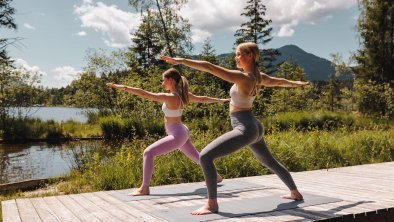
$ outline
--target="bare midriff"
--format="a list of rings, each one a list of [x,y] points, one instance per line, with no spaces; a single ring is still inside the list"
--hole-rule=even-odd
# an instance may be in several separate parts
[[[164,121],[166,124],[170,124],[179,123],[181,122],[181,116],[177,117],[164,117]]]
[[[250,111],[253,109],[251,108],[241,108],[234,106],[230,104],[229,108],[230,112],[231,113],[245,111]]]

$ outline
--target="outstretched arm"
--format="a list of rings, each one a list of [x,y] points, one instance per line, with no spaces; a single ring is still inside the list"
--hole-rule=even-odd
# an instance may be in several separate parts
[[[230,100],[228,99],[223,99],[210,97],[204,96],[197,96],[189,92],[189,100],[190,102],[199,103],[215,103],[226,102]]]
[[[283,78],[272,77],[264,73],[260,72],[262,79],[261,83],[259,84],[268,87],[277,87],[275,86],[284,87],[297,87],[307,85],[309,84],[309,82],[297,81],[288,80]]]
[[[206,61],[197,60],[193,60],[182,58],[173,58],[165,56],[161,56],[161,59],[168,63],[175,65],[180,64],[184,65],[197,70],[210,73],[226,81],[233,83],[238,83],[244,80],[245,78],[244,74],[241,71],[237,70],[231,70],[218,66]]]
[[[106,85],[112,88],[116,89],[120,89],[125,91],[126,92],[142,97],[153,101],[160,102],[167,102],[165,101],[169,98],[168,97],[165,93],[154,93],[138,88],[122,85],[121,84],[107,83]]]

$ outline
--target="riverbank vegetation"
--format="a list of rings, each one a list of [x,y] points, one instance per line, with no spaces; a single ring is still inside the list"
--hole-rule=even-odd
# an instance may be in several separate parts
[[[285,130],[274,124],[265,136],[266,143],[275,157],[291,171],[304,171],[382,162],[394,160],[394,125],[385,123],[372,125],[364,128],[354,127],[346,123],[333,126],[327,120],[321,129],[312,125],[301,128],[294,124]],[[74,193],[90,191],[117,189],[123,189],[140,186],[142,178],[142,162],[143,150],[153,142],[163,135],[148,134],[143,137],[133,137],[117,144],[106,144],[99,147],[87,149],[87,152],[79,155],[83,163],[68,175],[68,181],[61,184],[57,188],[66,193]],[[155,158],[155,169],[152,181],[152,186],[176,183],[203,181],[203,175],[200,168],[180,152],[172,152],[172,153]],[[220,174],[226,178],[244,177],[248,176],[263,175],[270,173],[268,169],[261,166],[248,149],[243,149],[233,154],[219,159],[215,163]],[[193,142],[199,151],[211,141],[224,132],[213,128],[202,130],[200,128],[190,129]],[[335,114],[339,118],[349,119],[349,116],[342,116]],[[353,117],[355,122],[368,120],[361,120],[357,117]],[[315,116],[320,114],[310,113]]]
[[[8,118],[4,121],[5,127],[0,133],[0,138],[5,142],[13,142],[36,141],[58,141],[75,139],[82,138],[100,138],[101,136],[100,126],[96,123],[84,123],[76,122],[71,120],[64,122],[56,122],[52,120],[45,121],[35,118]]]

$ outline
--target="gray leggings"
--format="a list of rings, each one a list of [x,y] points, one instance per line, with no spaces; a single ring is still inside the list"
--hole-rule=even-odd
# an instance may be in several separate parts
[[[269,151],[264,141],[262,126],[254,116],[251,111],[234,112],[230,114],[231,123],[233,130],[222,135],[214,140],[203,149],[200,154],[200,163],[203,170],[208,191],[208,198],[212,199],[217,198],[217,173],[214,164],[214,159],[227,155],[249,145],[250,149],[261,164],[265,166],[279,176],[279,177],[286,185],[291,190],[296,190],[297,188],[288,170],[276,160],[273,157]]]

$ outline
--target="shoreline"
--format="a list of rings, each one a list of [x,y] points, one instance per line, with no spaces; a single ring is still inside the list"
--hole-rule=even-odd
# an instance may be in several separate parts
[[[104,138],[102,137],[87,137],[81,138],[75,137],[73,138],[56,138],[52,139],[44,138],[34,138],[19,140],[14,140],[0,139],[0,143],[3,144],[16,144],[20,143],[37,142],[53,142],[51,143],[58,142],[77,141],[83,140],[81,141],[96,140],[104,140]]]
[[[57,177],[53,178],[48,178],[34,179],[26,180],[15,182],[0,184],[0,193],[2,192],[6,192],[19,190],[24,191],[30,191],[39,189],[45,186],[46,184],[51,183],[57,183],[54,181],[58,181],[64,178],[62,177]]]

